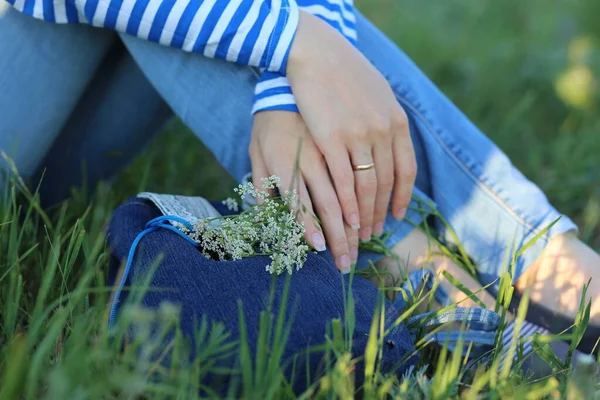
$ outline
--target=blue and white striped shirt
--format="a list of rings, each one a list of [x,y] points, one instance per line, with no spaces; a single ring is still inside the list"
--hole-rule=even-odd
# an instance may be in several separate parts
[[[111,29],[165,45],[219,59],[259,68],[262,74],[256,87],[253,113],[265,110],[279,110],[298,111],[291,88],[285,74],[289,53],[298,23],[299,9],[319,17],[343,34],[347,39],[354,43],[357,37],[352,0],[7,0],[15,9],[36,18],[55,23],[80,23]]]

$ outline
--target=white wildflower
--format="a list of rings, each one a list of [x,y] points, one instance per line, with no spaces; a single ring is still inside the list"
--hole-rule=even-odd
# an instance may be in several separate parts
[[[236,200],[232,198],[228,198],[222,201],[222,203],[231,211],[237,212],[239,207],[238,204],[237,200]]]
[[[270,197],[268,193],[273,190],[280,190],[281,182],[277,175],[262,179],[262,190],[258,190],[252,183],[240,185],[234,190],[242,199],[246,196],[262,199],[264,203],[252,207],[238,215],[223,217],[218,219],[218,224],[213,220],[198,221],[194,226],[194,231],[189,233],[190,237],[199,244],[200,251],[210,259],[227,260],[235,260],[256,255],[268,255],[272,261],[265,269],[272,274],[290,273],[301,268],[306,261],[309,248],[304,239],[305,229],[303,223],[296,221],[296,209],[298,205],[298,196],[295,190],[286,190],[282,196]],[[222,203],[233,211],[237,211],[239,203],[233,199],[227,199]]]
[[[262,188],[264,191],[277,189],[281,186],[281,182],[279,177],[278,177],[274,175],[267,178],[262,178],[261,180],[262,184]]]
[[[283,198],[284,204],[294,213],[295,213],[299,204],[299,198],[297,193],[295,189],[291,191],[290,190],[286,190],[284,195]]]

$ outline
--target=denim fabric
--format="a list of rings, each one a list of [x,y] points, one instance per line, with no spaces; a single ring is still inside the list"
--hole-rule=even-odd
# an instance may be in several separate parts
[[[71,187],[93,186],[97,181],[111,178],[142,150],[173,116],[172,111],[146,78],[115,33],[86,26],[58,25],[41,22],[9,8],[0,10],[0,109],[0,149],[13,159],[22,177],[37,179],[43,174],[40,192],[44,205],[52,205],[69,196]],[[4,161],[0,156],[0,169],[5,167]],[[0,188],[3,181],[0,171]]]
[[[116,34],[83,26],[58,26],[37,21],[10,10],[0,17],[0,36],[16,39],[0,42],[0,110],[4,111],[0,124],[0,147],[13,156],[25,176],[44,166],[51,167],[45,180],[54,194],[79,180],[71,177],[79,170],[81,159],[89,159],[88,172],[93,179],[104,179],[126,161],[170,115],[166,103],[214,153],[221,164],[239,181],[250,170],[248,150],[252,120],[250,116],[258,74],[254,69],[206,58],[125,36],[120,37],[128,51],[119,58],[124,65],[138,64],[129,68],[113,63],[118,80],[105,79],[96,91],[87,90],[99,74],[105,73],[106,68],[101,62],[111,44],[118,40]],[[418,164],[418,171],[413,206],[433,205],[455,230],[456,236],[476,264],[483,285],[495,282],[490,289],[493,294],[497,289],[497,278],[507,266],[506,249],[523,245],[561,215],[538,188],[515,169],[506,156],[451,103],[402,51],[357,12],[358,49],[385,75],[408,115]],[[565,216],[517,259],[515,279],[536,259],[552,236],[575,229],[574,223]],[[405,222],[397,222],[389,215],[385,228],[390,234],[387,245],[393,246],[424,218],[421,213],[411,210]],[[113,147],[121,153],[120,162],[107,161],[102,155]],[[454,236],[437,220],[436,227],[446,241],[453,242]],[[108,96],[93,107],[90,98]],[[66,158],[63,150],[68,147],[72,149]],[[20,144],[17,151],[11,151],[15,143]]]
[[[235,261],[218,262],[207,259],[190,242],[169,230],[157,230],[145,235],[137,249],[128,284],[134,287],[145,282],[158,257],[162,255],[162,261],[152,276],[150,285],[152,290],[143,296],[142,306],[155,309],[165,300],[180,306],[183,314],[180,324],[183,333],[193,338],[195,323],[205,316],[210,320],[222,322],[231,334],[230,341],[239,338],[238,301],[242,303],[250,346],[255,352],[260,312],[267,309],[271,292],[271,282],[275,278],[274,314],[278,313],[285,276],[274,278],[264,269],[270,259],[266,257],[257,257]],[[283,358],[289,361],[292,356],[310,346],[322,344],[330,321],[335,318],[344,319],[344,303],[351,276],[339,274],[328,252],[318,254],[310,253],[304,267],[291,276],[287,307],[288,317],[294,320]],[[144,230],[147,222],[162,215],[157,208],[146,200],[134,198],[121,206],[114,212],[107,235],[112,254],[113,271],[128,257],[132,245],[138,234]],[[353,339],[353,356],[363,356],[375,309],[382,298],[376,287],[364,278],[355,275],[352,280],[355,305],[355,330]],[[392,329],[387,337],[381,364],[383,371],[401,372],[417,361],[411,336],[402,322]],[[385,301],[385,329],[391,328],[400,314],[389,302]],[[323,354],[314,354],[310,357],[308,368],[313,373],[319,372]],[[307,367],[297,368],[303,374]],[[305,383],[300,374],[299,381]]]

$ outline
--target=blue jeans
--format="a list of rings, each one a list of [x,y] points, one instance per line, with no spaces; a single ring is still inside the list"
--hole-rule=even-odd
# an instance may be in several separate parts
[[[257,73],[252,69],[183,52],[110,32],[82,26],[60,26],[43,23],[10,11],[0,18],[0,37],[14,39],[0,41],[0,145],[15,161],[23,175],[32,175],[41,167],[47,167],[46,186],[53,190],[41,194],[49,196],[80,180],[77,174],[82,160],[86,160],[90,179],[105,179],[126,162],[171,115],[169,108],[201,139],[233,177],[239,180],[251,169],[247,151],[252,121],[250,113]],[[561,215],[548,201],[540,189],[514,168],[509,159],[452,104],[401,50],[359,14],[357,24],[359,49],[386,77],[409,118],[418,165],[418,173],[414,193],[415,203],[433,204],[453,228],[458,239],[477,266],[481,284],[496,282],[489,290],[496,291],[498,278],[507,265],[507,247],[523,245]],[[551,237],[576,228],[571,219],[564,217],[517,259],[515,279],[536,259]],[[389,216],[384,230],[391,232],[387,245],[392,246],[414,228],[410,222],[398,222]],[[443,224],[436,220],[436,229],[449,243],[454,240]],[[418,223],[422,220],[421,213],[412,210],[406,219]],[[102,155],[116,149],[123,156],[107,161]]]

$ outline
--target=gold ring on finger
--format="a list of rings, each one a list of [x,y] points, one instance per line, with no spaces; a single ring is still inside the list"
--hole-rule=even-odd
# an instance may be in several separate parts
[[[375,167],[375,164],[372,162],[367,164],[357,165],[353,166],[353,170],[356,171],[362,171],[371,169]]]

